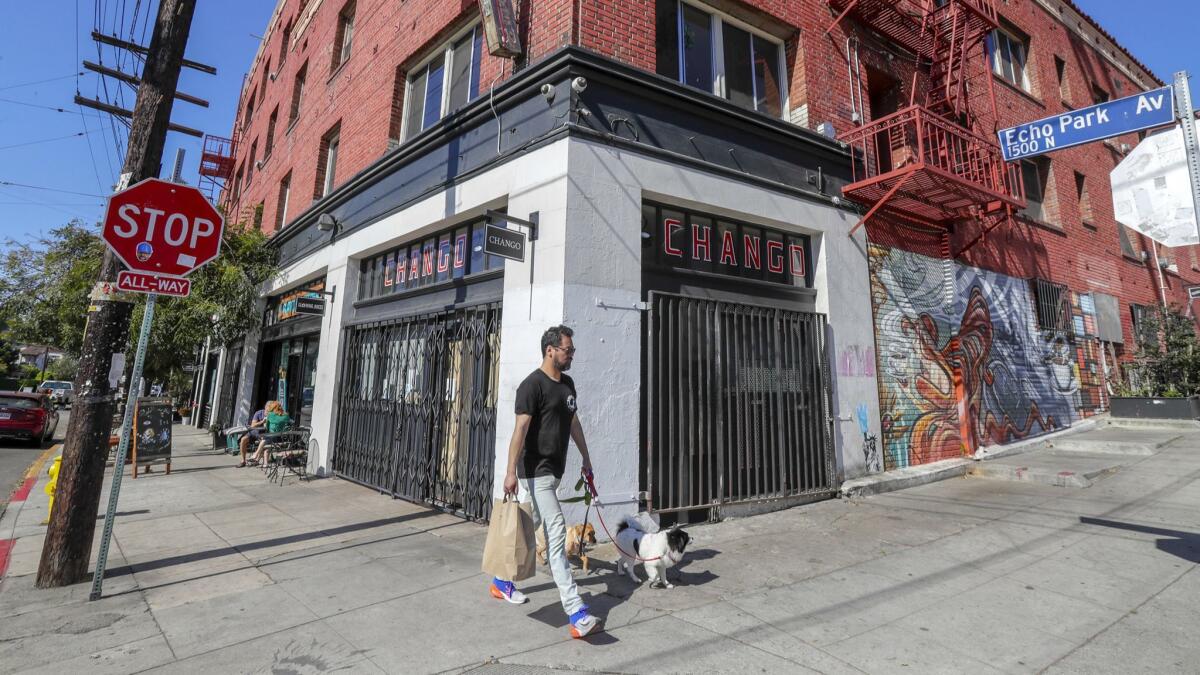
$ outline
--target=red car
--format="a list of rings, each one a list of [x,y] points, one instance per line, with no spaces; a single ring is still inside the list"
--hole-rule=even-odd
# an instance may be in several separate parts
[[[0,392],[0,438],[16,438],[28,441],[32,444],[41,445],[52,439],[59,420],[59,415],[48,395],[40,393],[9,392]]]

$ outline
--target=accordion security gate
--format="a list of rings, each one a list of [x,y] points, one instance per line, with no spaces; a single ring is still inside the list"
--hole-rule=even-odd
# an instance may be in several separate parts
[[[829,371],[825,354],[824,315],[652,293],[646,340],[646,451],[643,467],[650,508],[657,513],[711,508],[710,518],[719,518],[724,505],[833,494],[836,489],[830,426]]]
[[[494,304],[399,320],[348,327],[346,331],[333,466],[338,475],[404,499],[427,503],[475,520],[487,520],[491,510],[501,306]]]

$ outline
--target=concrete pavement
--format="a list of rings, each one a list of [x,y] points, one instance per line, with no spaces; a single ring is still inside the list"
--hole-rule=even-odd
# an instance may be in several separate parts
[[[1090,487],[1058,487],[1030,481],[965,476],[870,497],[833,500],[766,515],[690,528],[694,542],[671,591],[637,587],[611,571],[612,548],[599,546],[591,558],[600,572],[577,578],[590,604],[606,621],[607,632],[586,642],[569,639],[553,583],[545,572],[521,585],[532,601],[518,608],[489,599],[479,567],[485,528],[336,479],[273,486],[255,468],[232,469],[233,459],[204,450],[208,438],[177,428],[174,472],[125,481],[103,600],[87,602],[88,584],[53,590],[33,589],[45,502],[29,500],[11,524],[18,537],[8,577],[0,586],[0,672],[326,672],[621,673],[1193,672],[1200,659],[1196,598],[1200,598],[1200,431],[1182,431],[1149,455],[1107,455],[1112,469],[1090,478]],[[1040,451],[1003,460],[1056,467],[1096,457],[1092,453]]]

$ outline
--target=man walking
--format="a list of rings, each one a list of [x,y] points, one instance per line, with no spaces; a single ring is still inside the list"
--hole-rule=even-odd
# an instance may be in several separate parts
[[[574,382],[565,372],[570,368],[574,356],[573,331],[564,325],[548,328],[541,338],[542,365],[522,382],[516,394],[516,425],[509,446],[509,456],[503,488],[506,495],[518,493],[519,486],[524,488],[522,501],[532,500],[532,514],[535,527],[542,527],[547,545],[547,557],[565,611],[569,618],[571,635],[578,639],[598,628],[599,623],[580,598],[565,552],[566,526],[556,492],[564,472],[569,438],[573,439],[581,454],[583,474],[591,474],[590,460],[582,429],[576,413],[577,403]],[[525,602],[526,598],[511,581],[495,578],[490,585],[491,596],[516,604]]]

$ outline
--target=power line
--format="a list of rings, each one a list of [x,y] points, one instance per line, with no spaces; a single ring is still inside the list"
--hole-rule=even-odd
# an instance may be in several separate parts
[[[0,91],[56,81],[65,79],[76,78],[81,75],[85,75],[86,72],[81,71],[69,75],[22,83],[19,84],[7,85],[0,87]]]
[[[0,146],[0,150],[10,149],[55,141],[84,136],[92,132],[86,131],[82,131],[76,133],[64,136],[43,139],[5,146]]]
[[[4,180],[0,180],[0,186],[6,186],[17,187],[69,194],[88,197],[95,197],[102,198],[107,196],[105,195],[86,193],[42,186],[31,185]]]
[[[13,104],[42,109],[63,113],[70,113],[73,111],[58,107],[31,103],[5,98],[0,98],[0,102]],[[101,117],[98,115],[88,114],[89,117]]]

